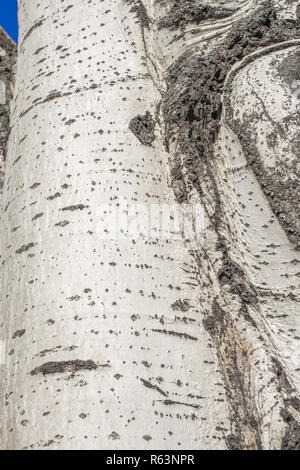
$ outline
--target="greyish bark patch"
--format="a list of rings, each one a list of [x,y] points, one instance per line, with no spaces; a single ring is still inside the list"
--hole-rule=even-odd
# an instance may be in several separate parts
[[[143,115],[137,115],[131,120],[129,124],[129,128],[131,131],[142,144],[150,147],[155,138],[154,130],[155,128],[155,123],[150,113],[148,111]]]

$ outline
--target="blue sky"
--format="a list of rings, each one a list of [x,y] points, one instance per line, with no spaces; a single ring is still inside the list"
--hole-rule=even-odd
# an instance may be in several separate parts
[[[0,23],[9,35],[17,42],[18,38],[18,34],[17,11],[17,0],[1,0],[0,9]]]

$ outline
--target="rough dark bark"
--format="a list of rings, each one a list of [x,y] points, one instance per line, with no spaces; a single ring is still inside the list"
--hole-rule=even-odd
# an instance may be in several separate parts
[[[2,193],[4,174],[6,149],[10,125],[10,106],[12,101],[13,95],[17,51],[17,47],[13,40],[7,35],[0,25],[0,82],[0,86],[3,87],[2,83],[4,83],[5,91],[5,100],[0,101],[0,199]]]

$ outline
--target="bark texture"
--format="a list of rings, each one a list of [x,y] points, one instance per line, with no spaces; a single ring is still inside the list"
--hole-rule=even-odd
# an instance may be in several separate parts
[[[7,343],[7,363],[1,367],[1,448],[103,449],[300,449],[300,404],[299,321],[297,315],[299,264],[299,212],[297,157],[299,153],[299,104],[292,86],[299,78],[299,9],[296,1],[287,1],[92,0],[82,2],[25,0],[18,2],[21,28],[17,77],[3,201],[1,233],[1,334]],[[156,203],[202,203],[205,213],[205,237],[202,248],[192,249],[179,240],[102,238],[98,230],[107,220],[99,215],[98,206],[106,201],[109,213],[121,197],[147,208]]]

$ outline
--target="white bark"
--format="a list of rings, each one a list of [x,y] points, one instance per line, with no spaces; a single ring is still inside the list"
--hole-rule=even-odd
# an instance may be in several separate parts
[[[240,129],[247,130],[256,143],[260,161],[277,177],[293,179],[294,140],[300,121],[290,119],[299,112],[290,87],[274,73],[283,62],[299,50],[297,37],[285,41],[282,49],[276,46],[256,57],[243,59],[230,70],[224,90],[221,124],[213,149],[213,162],[200,162],[198,191],[190,182],[188,166],[183,162],[191,155],[185,141],[188,118],[168,121],[168,113],[176,109],[177,97],[189,87],[188,77],[173,86],[168,71],[184,61],[182,53],[194,59],[222,46],[225,37],[243,16],[249,19],[261,2],[245,1],[226,3],[226,8],[234,8],[232,15],[195,24],[188,22],[183,34],[179,27],[160,27],[160,19],[169,13],[170,2],[144,1],[145,11],[136,9],[141,3],[122,0],[50,1],[24,0],[19,2],[20,36],[16,86],[4,190],[1,230],[1,335],[6,341],[7,361],[1,368],[1,448],[102,449],[221,449],[230,447],[277,449],[299,443],[299,323],[296,319],[297,273],[295,239],[286,232],[245,154]],[[99,232],[104,223],[99,214],[99,205],[107,203],[112,211],[123,196],[132,204],[141,204],[148,209],[158,203],[174,204],[183,190],[187,201],[205,205],[205,245],[199,250],[189,250],[182,240],[112,240]],[[155,118],[155,138],[150,146],[142,143],[128,127],[135,117],[148,112]],[[289,195],[282,197],[294,221],[295,204]],[[219,273],[227,266],[235,267],[228,283]],[[271,152],[266,143],[273,132],[280,134]],[[171,177],[180,160],[182,180]],[[285,14],[295,18],[295,10],[290,5]],[[285,150],[286,160],[285,171],[279,158]],[[281,135],[277,130],[290,120]],[[292,416],[293,428],[285,421]],[[223,218],[217,223],[216,212]]]

